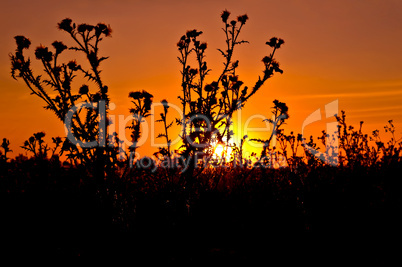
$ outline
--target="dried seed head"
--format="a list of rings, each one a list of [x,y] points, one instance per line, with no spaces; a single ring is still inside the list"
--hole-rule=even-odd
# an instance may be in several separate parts
[[[204,89],[206,92],[210,92],[214,90],[213,86],[210,84],[209,84],[205,86]]]
[[[58,28],[61,30],[63,30],[69,33],[71,33],[73,31],[73,27],[71,26],[72,20],[69,18],[65,18],[67,19],[63,19],[59,24],[58,22]]]
[[[271,57],[267,56],[265,56],[262,60],[262,62],[266,65],[268,65],[271,61]]]
[[[19,50],[26,49],[24,48],[28,49],[31,43],[29,39],[23,36],[15,36],[14,38],[16,41],[18,49]]]
[[[111,36],[112,30],[110,26],[103,23],[99,23],[94,27],[95,29],[95,34],[99,37],[102,33],[107,37]]]
[[[205,50],[207,47],[207,43],[201,43],[199,46],[199,47],[201,50]]]
[[[231,13],[229,11],[225,10],[223,12],[222,10],[221,17],[223,22],[226,23],[227,23],[227,21]]]
[[[42,46],[37,47],[35,51],[35,55],[38,60],[43,60],[47,62],[49,62],[51,61],[53,57],[53,53],[50,51],[48,51],[48,48],[41,45]]]
[[[139,91],[135,91],[137,92],[131,92],[129,93],[129,97],[133,98],[134,99],[138,99],[142,98],[142,93]]]
[[[83,95],[88,93],[89,91],[89,89],[87,85],[82,85],[79,90],[79,94]]]
[[[52,45],[55,49],[56,50],[56,54],[60,54],[62,52],[66,49],[67,49],[67,46],[63,44],[64,43],[58,41],[54,41],[52,44]]]
[[[165,99],[161,101],[162,104],[165,109],[169,108],[169,106],[167,100],[166,101]]]
[[[238,22],[242,23],[240,24],[245,24],[248,19],[249,19],[247,14],[243,14],[245,15],[239,16],[237,18]]]

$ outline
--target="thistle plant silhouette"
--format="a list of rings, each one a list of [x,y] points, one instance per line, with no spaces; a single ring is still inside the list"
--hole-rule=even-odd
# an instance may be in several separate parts
[[[271,165],[272,167],[272,156],[267,157],[267,150],[270,151],[271,149],[270,145],[274,137],[275,138],[276,138],[281,129],[280,128],[285,122],[289,117],[288,110],[288,108],[286,104],[277,100],[274,100],[273,103],[274,103],[274,107],[272,108],[272,112],[273,118],[264,120],[271,124],[273,128],[270,135],[268,139],[264,140],[260,139],[250,139],[250,141],[253,141],[263,143],[263,149],[260,156],[259,163],[263,163],[266,167],[268,163],[270,167]],[[268,162],[268,159],[271,159],[271,162]]]
[[[141,124],[144,120],[146,118],[150,116],[150,112],[152,103],[153,95],[143,90],[144,91],[137,91],[129,93],[129,97],[133,99],[132,102],[135,107],[130,109],[130,113],[132,114],[133,118],[131,125],[126,127],[132,131],[131,136],[133,144],[129,148],[130,154],[129,161],[131,167],[135,157],[135,153],[137,148],[137,143],[141,136]]]
[[[1,161],[7,162],[8,159],[7,154],[13,151],[10,148],[10,142],[7,138],[3,138],[3,140],[1,146],[1,147],[4,151],[4,156],[3,153],[2,155],[0,150],[0,162]]]
[[[162,138],[164,137],[166,141],[166,148],[164,147],[160,147],[158,153],[157,151],[156,155],[160,154],[163,158],[163,160],[168,160],[168,167],[172,156],[171,149],[171,140],[169,137],[168,131],[172,126],[174,122],[175,121],[168,122],[167,119],[167,115],[169,107],[170,107],[168,102],[164,98],[161,102],[163,106],[163,111],[160,115],[160,119],[155,122],[162,122],[163,124],[164,129],[164,133],[162,133],[158,134],[157,138]]]
[[[100,120],[107,120],[109,99],[108,90],[101,77],[100,65],[107,57],[99,56],[99,45],[103,38],[111,35],[111,28],[102,23],[96,25],[82,24],[77,25],[67,18],[58,23],[59,29],[69,34],[75,45],[68,47],[61,41],[52,42],[53,50],[41,45],[35,49],[35,57],[42,63],[44,76],[35,74],[31,66],[31,60],[23,54],[31,46],[31,41],[23,36],[16,36],[17,49],[10,57],[12,65],[11,74],[14,79],[22,79],[33,94],[41,98],[46,104],[45,108],[53,111],[63,123],[69,111],[79,103],[88,103],[87,109],[79,109],[72,115],[71,132],[82,143],[96,140],[100,146],[94,147],[77,146],[66,139],[61,148],[61,153],[67,152],[67,157],[88,165],[96,163],[95,169],[102,173],[102,169],[98,165],[109,166],[108,161],[116,156],[116,150],[110,139],[117,134],[107,136],[107,126],[103,130],[99,125]],[[283,73],[274,57],[275,52],[285,42],[281,39],[271,38],[266,44],[274,49],[271,54],[263,58],[264,71],[250,91],[235,74],[240,62],[233,60],[234,51],[237,46],[248,41],[238,39],[241,31],[248,19],[247,15],[238,16],[236,20],[229,20],[230,13],[226,10],[221,13],[221,18],[224,25],[223,29],[226,39],[226,49],[218,49],[224,58],[224,68],[216,80],[207,83],[206,78],[210,71],[205,60],[206,43],[199,40],[202,31],[191,30],[181,37],[177,44],[180,54],[179,61],[182,66],[182,89],[183,95],[178,97],[182,103],[183,119],[176,122],[182,126],[181,138],[183,142],[181,154],[189,164],[187,168],[191,174],[196,165],[196,157],[210,157],[212,153],[211,145],[213,141],[228,145],[233,135],[231,128],[233,113],[244,106],[247,100],[259,90],[266,80],[276,72]],[[144,91],[130,93],[129,97],[133,99],[135,107],[130,110],[134,118],[131,126],[127,127],[132,130],[131,136],[133,144],[129,149],[131,158],[135,154],[138,140],[141,136],[140,125],[144,118],[148,117],[153,96]],[[85,55],[90,67],[85,69],[75,59],[63,64],[58,62],[59,55],[66,50],[71,50]],[[166,103],[161,120],[164,124],[165,132],[158,137],[166,137],[167,151],[160,150],[171,158],[170,141],[167,130],[172,124],[167,124],[166,119],[168,108]],[[93,85],[83,84],[75,92],[73,82],[79,73]],[[33,143],[28,143],[23,147],[37,154]],[[197,66],[192,67],[187,63],[194,54]],[[100,112],[100,102],[105,104],[105,112]]]
[[[48,152],[51,151],[51,158],[57,155],[56,152],[63,142],[61,137],[52,137],[52,141],[53,145],[52,149],[47,143],[46,145],[44,138],[46,134],[44,133],[46,132],[36,132],[38,133],[34,133],[31,137],[26,140],[21,148],[22,148],[28,152],[31,152],[35,158],[45,159],[48,158]]]
[[[103,177],[103,166],[110,166],[107,161],[115,151],[107,148],[108,140],[100,140],[101,136],[107,136],[107,126],[100,130],[98,119],[106,122],[109,102],[108,88],[104,83],[101,77],[100,64],[108,58],[99,55],[99,43],[106,37],[110,37],[112,31],[110,27],[102,23],[96,25],[82,24],[77,25],[67,18],[58,23],[58,29],[67,33],[75,44],[69,47],[59,40],[52,43],[52,49],[42,45],[36,48],[34,54],[36,59],[42,63],[43,74],[36,74],[32,68],[30,57],[25,56],[24,52],[31,46],[31,41],[23,36],[15,36],[17,47],[15,53],[10,54],[11,65],[11,77],[23,80],[32,93],[46,102],[45,108],[52,111],[63,123],[69,111],[79,103],[87,103],[88,109],[80,109],[72,115],[71,124],[68,130],[82,143],[96,140],[100,145],[103,141],[104,146],[90,147],[78,146],[69,142],[66,137],[60,153],[66,152],[68,157],[88,166],[95,164],[94,169]],[[84,55],[90,67],[85,68],[74,59],[67,62],[59,62],[59,57],[65,50],[71,50]],[[84,84],[78,87],[74,82],[77,76],[81,76],[87,79],[90,84]],[[24,149],[32,150],[36,154],[33,142],[24,143]],[[105,113],[100,113],[99,103],[103,103],[105,107]],[[98,134],[103,131],[103,135]]]
[[[281,152],[278,152],[282,155],[283,155],[288,165],[291,170],[296,170],[298,166],[302,161],[303,157],[302,156],[298,156],[298,150],[300,146],[301,146],[303,141],[303,137],[302,134],[295,135],[293,131],[291,131],[289,135],[284,134],[284,129],[277,129],[277,140],[278,148],[279,148]]]
[[[23,146],[20,147],[32,153],[33,153],[34,157],[41,158],[46,158],[47,154],[50,149],[50,148],[45,142],[43,138],[45,137],[45,133],[43,132],[39,132],[34,134],[29,138],[29,139],[25,141]],[[60,144],[58,142],[57,146]],[[54,150],[58,149],[56,147]]]
[[[264,65],[263,76],[258,78],[254,86],[249,90],[239,78],[236,71],[239,66],[239,61],[233,59],[235,49],[240,45],[249,42],[238,38],[248,19],[247,15],[238,16],[236,20],[229,20],[230,12],[225,9],[221,14],[226,45],[225,49],[218,49],[224,59],[224,67],[217,79],[207,82],[207,76],[210,72],[205,57],[207,43],[201,41],[200,37],[203,32],[194,29],[188,31],[182,36],[177,44],[180,55],[178,59],[181,65],[181,82],[182,96],[178,96],[182,105],[182,119],[176,119],[177,123],[182,126],[181,137],[183,142],[181,156],[189,163],[186,170],[187,180],[191,187],[193,176],[193,171],[197,163],[197,159],[203,158],[210,159],[213,151],[210,146],[214,143],[224,143],[228,146],[233,134],[231,127],[233,114],[237,110],[244,107],[247,100],[259,90],[267,79],[271,78],[275,72],[283,73],[274,57],[276,51],[284,44],[284,40],[274,37],[265,43],[274,50],[262,59]],[[189,63],[192,56],[196,58],[196,66],[192,67]]]
[[[102,81],[100,65],[108,57],[100,56],[99,49],[101,41],[111,35],[111,28],[105,24],[90,25],[85,23],[77,25],[67,18],[58,23],[58,28],[67,33],[74,43],[70,47],[59,41],[52,42],[52,49],[41,45],[35,49],[34,54],[43,67],[43,72],[39,75],[32,69],[31,60],[25,53],[31,45],[31,41],[23,36],[15,36],[17,47],[14,53],[10,54],[12,78],[23,80],[32,93],[46,102],[45,108],[53,112],[62,123],[74,107],[83,103],[85,108],[77,108],[71,117],[72,122],[68,130],[80,141],[79,145],[72,143],[67,139],[53,138],[54,147],[50,148],[43,140],[44,132],[36,133],[24,143],[23,148],[33,153],[35,157],[47,157],[50,150],[52,157],[60,146],[60,154],[66,153],[67,157],[73,162],[86,165],[96,172],[100,179],[104,181],[104,174],[121,163],[116,157],[123,153],[133,161],[141,134],[141,123],[149,116],[153,99],[153,95],[145,91],[130,92],[129,96],[134,106],[130,109],[133,119],[130,126],[132,143],[128,150],[129,154],[122,150],[122,142],[115,133],[107,134],[109,103],[108,87]],[[263,73],[251,88],[247,87],[237,74],[239,61],[234,59],[235,51],[239,45],[249,43],[239,37],[249,18],[244,14],[231,21],[229,11],[225,10],[220,14],[223,25],[222,29],[225,37],[225,49],[218,49],[223,58],[223,68],[214,79],[208,79],[212,71],[208,66],[206,59],[207,43],[201,40],[202,31],[190,30],[178,40],[177,46],[179,53],[178,59],[181,66],[181,88],[182,94],[178,97],[182,105],[182,118],[176,118],[176,123],[181,126],[180,136],[183,141],[179,151],[185,170],[182,178],[191,186],[196,176],[194,172],[199,159],[209,162],[214,152],[214,145],[219,144],[232,147],[236,156],[232,156],[232,161],[243,162],[243,145],[247,137],[243,137],[239,148],[230,143],[234,134],[231,128],[233,114],[245,106],[246,102],[276,73],[284,73],[274,57],[276,52],[285,43],[282,39],[274,37],[265,43],[271,50],[268,56],[262,57]],[[399,155],[400,141],[395,138],[395,129],[391,120],[385,130],[393,136],[387,144],[382,143],[375,131],[372,137],[362,134],[361,129],[354,131],[352,126],[346,126],[344,113],[336,117],[339,123],[338,137],[340,141],[339,148],[332,145],[331,138],[324,130],[322,136],[318,138],[326,149],[341,150],[340,160],[353,165],[355,161],[367,164],[374,164],[381,160],[392,160]],[[252,138],[248,140],[264,143],[259,161],[272,166],[273,155],[283,155],[287,163],[292,169],[303,160],[297,153],[298,146],[304,146],[305,160],[312,164],[321,164],[316,151],[318,146],[311,136],[307,144],[302,136],[292,134],[286,135],[281,127],[289,117],[288,106],[284,103],[274,99],[272,111],[273,118],[267,120],[274,128],[266,140]],[[169,108],[168,101],[162,100],[163,110],[158,121],[163,123],[164,131],[156,137],[166,139],[166,147],[160,148],[157,154],[170,161],[174,154],[171,150],[171,142],[168,131],[173,122],[167,120]],[[78,64],[76,59],[60,63],[60,56],[66,49],[83,55],[88,64]],[[78,85],[76,81],[78,76],[87,79],[88,83]],[[94,147],[86,147],[81,145],[95,140],[98,145]],[[7,142],[3,142],[4,156],[9,152]],[[278,140],[279,149],[271,145],[274,138]],[[376,147],[370,147],[368,143],[370,139],[375,140]],[[327,162],[335,158],[327,153]],[[107,122],[104,128],[99,125],[102,120]],[[307,146],[314,150],[306,151]],[[103,104],[104,112],[100,112]]]
[[[390,166],[398,162],[402,151],[402,138],[397,139],[395,135],[395,127],[392,120],[389,120],[387,125],[384,126],[385,133],[390,133],[391,137],[387,143],[383,143],[380,137],[379,130],[373,131],[371,136],[363,133],[362,128],[364,123],[362,120],[359,125],[359,129],[357,130],[351,125],[347,125],[345,111],[341,111],[341,116],[337,115],[336,118],[339,124],[337,133],[339,141],[340,156],[339,154],[340,167],[341,166],[345,165],[349,167],[375,166],[379,165]],[[370,145],[370,141],[374,141],[374,145]]]

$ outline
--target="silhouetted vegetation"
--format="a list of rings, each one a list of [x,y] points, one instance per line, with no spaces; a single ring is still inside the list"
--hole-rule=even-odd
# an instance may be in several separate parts
[[[243,156],[243,143],[250,137],[244,136],[238,146],[231,141],[233,134],[231,127],[233,114],[247,102],[275,72],[283,73],[273,55],[285,43],[282,39],[272,38],[266,43],[273,51],[263,59],[263,74],[249,91],[236,74],[239,63],[233,59],[235,47],[248,42],[238,38],[248,19],[246,14],[229,21],[230,12],[224,10],[221,15],[227,46],[220,51],[224,59],[223,70],[215,80],[206,82],[210,71],[205,60],[206,43],[200,41],[201,31],[191,30],[181,37],[177,45],[180,54],[182,119],[169,117],[169,102],[162,100],[163,111],[158,122],[163,123],[164,131],[157,136],[166,140],[166,147],[160,147],[154,158],[147,157],[135,158],[138,141],[141,136],[141,124],[150,114],[154,96],[146,91],[130,92],[132,122],[127,128],[131,131],[132,145],[125,151],[117,133],[108,133],[107,111],[109,102],[108,89],[101,79],[99,65],[106,58],[99,55],[99,43],[111,34],[111,28],[103,24],[91,25],[74,23],[68,18],[57,24],[77,45],[69,48],[61,42],[53,42],[53,52],[42,45],[35,50],[35,57],[42,63],[45,75],[34,75],[29,58],[22,54],[31,44],[30,39],[16,35],[17,50],[11,57],[13,77],[24,80],[31,92],[45,101],[46,105],[64,123],[67,115],[71,118],[70,130],[78,140],[75,144],[67,138],[53,137],[52,144],[46,144],[44,132],[35,133],[21,146],[28,154],[9,158],[14,144],[4,137],[0,151],[0,185],[3,241],[7,252],[19,255],[131,255],[136,262],[142,259],[170,262],[250,261],[254,259],[287,261],[288,257],[297,261],[319,256],[343,258],[338,249],[349,251],[357,246],[368,252],[391,246],[387,237],[401,234],[401,163],[402,141],[395,136],[396,130],[391,120],[385,128],[386,134],[391,134],[389,141],[383,141],[378,130],[369,135],[363,132],[363,121],[357,130],[346,122],[346,113],[336,115],[339,130],[331,135],[322,131],[322,136],[306,138],[293,132],[287,133],[283,127],[292,110],[284,103],[274,99],[271,110],[273,117],[267,121],[274,127],[265,139],[249,139],[264,144],[260,155],[252,155],[254,159]],[[74,60],[59,64],[58,56],[67,49],[84,54],[90,66],[87,70]],[[174,122],[181,126],[182,147],[175,153],[171,148],[171,134],[169,130]],[[214,147],[217,143],[233,147],[230,161],[213,159]],[[72,81],[79,73],[94,85],[78,85],[74,92]],[[69,114],[79,101],[87,105]],[[195,56],[196,67],[189,67],[189,56]],[[94,141],[97,146],[87,147],[83,144]],[[320,154],[319,145],[323,145],[324,153]],[[301,259],[297,253],[305,253]]]

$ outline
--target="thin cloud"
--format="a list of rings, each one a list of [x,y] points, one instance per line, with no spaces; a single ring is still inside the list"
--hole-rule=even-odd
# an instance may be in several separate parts
[[[381,112],[394,111],[398,111],[402,112],[402,105],[393,105],[395,106],[378,107],[374,107],[358,109],[353,109],[353,112],[360,112],[364,113],[369,112]]]
[[[341,93],[321,94],[315,94],[303,95],[296,97],[299,98],[361,98],[374,97],[395,96],[401,96],[402,98],[402,89],[398,89],[400,90],[391,90],[383,91],[385,90],[359,92],[345,92]]]

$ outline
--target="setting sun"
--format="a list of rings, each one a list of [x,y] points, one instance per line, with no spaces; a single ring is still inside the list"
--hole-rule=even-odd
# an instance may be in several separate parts
[[[232,149],[230,146],[226,146],[221,144],[217,144],[216,146],[215,144],[215,148],[214,152],[213,157],[215,159],[221,160],[219,159],[225,159],[225,162],[230,162],[232,154]]]

